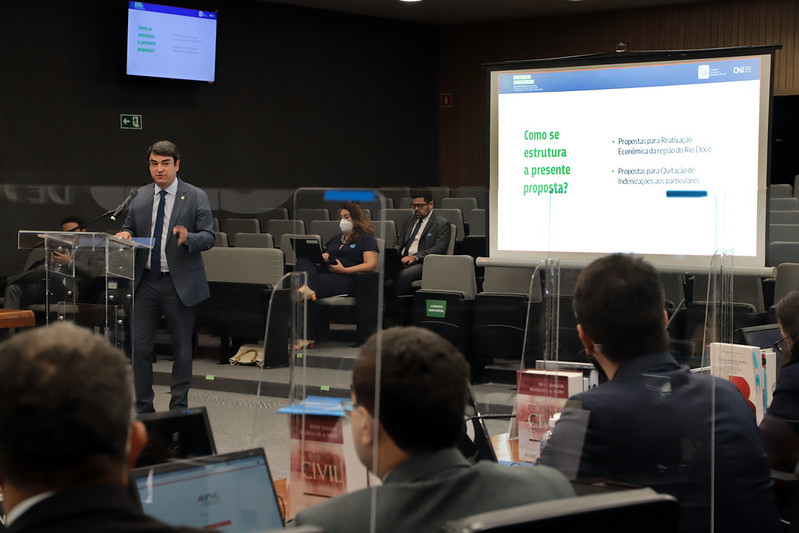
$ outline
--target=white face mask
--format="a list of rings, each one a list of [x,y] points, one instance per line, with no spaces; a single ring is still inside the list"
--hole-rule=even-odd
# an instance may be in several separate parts
[[[349,233],[353,228],[353,223],[349,220],[345,219],[341,219],[339,223],[339,227],[342,232],[345,233]]]

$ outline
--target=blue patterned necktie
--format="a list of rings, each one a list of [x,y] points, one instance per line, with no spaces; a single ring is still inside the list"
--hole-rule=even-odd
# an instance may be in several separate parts
[[[161,245],[164,220],[165,206],[165,199],[167,192],[164,190],[159,191],[160,198],[157,210],[156,219],[153,234],[154,241],[152,250],[151,251],[151,271],[159,273],[161,272]]]

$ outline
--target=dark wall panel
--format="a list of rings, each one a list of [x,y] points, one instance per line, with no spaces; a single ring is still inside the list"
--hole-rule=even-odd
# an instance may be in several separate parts
[[[144,151],[151,141],[166,137],[176,142],[182,150],[181,176],[201,186],[232,187],[294,187],[302,185],[366,186],[437,182],[437,86],[438,30],[434,27],[294,8],[249,0],[172,1],[168,3],[218,11],[217,82],[213,84],[129,77],[124,74],[127,2],[119,0],[84,0],[78,4],[46,0],[14,3],[5,6],[0,26],[0,70],[0,183],[26,183],[96,185],[135,183],[148,179]],[[143,131],[120,130],[119,113],[142,114]]]

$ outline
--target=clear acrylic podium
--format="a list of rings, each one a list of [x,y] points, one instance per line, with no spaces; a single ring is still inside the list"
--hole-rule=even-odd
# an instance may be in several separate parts
[[[152,247],[152,239],[125,240],[103,233],[20,230],[18,234],[18,248],[31,250],[28,263],[35,265],[24,273],[16,283],[41,284],[41,294],[35,303],[26,307],[36,312],[38,324],[59,320],[68,320],[92,329],[108,338],[112,343],[121,348],[124,342],[123,316],[132,314],[134,301],[135,259],[137,249],[148,249]]]

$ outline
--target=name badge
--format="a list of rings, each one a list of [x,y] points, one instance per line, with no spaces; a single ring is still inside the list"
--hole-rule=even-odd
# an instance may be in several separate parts
[[[352,249],[356,248],[356,244],[352,243],[354,244],[350,244],[350,248],[354,248]]]

